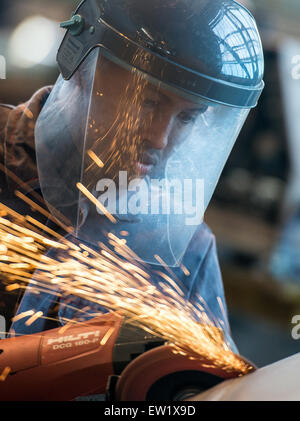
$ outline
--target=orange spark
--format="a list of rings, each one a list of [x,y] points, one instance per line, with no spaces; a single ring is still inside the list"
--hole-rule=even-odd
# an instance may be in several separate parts
[[[104,166],[104,164],[98,156],[91,150],[90,150],[87,152],[90,157],[95,163],[98,167],[103,168]]]
[[[11,371],[11,368],[7,366],[8,367],[5,367],[1,375],[0,376],[0,381],[4,382],[7,378],[7,377]]]
[[[113,333],[115,329],[114,327],[111,327],[107,332],[102,339],[100,343],[101,346],[104,346],[107,342]]]
[[[113,223],[114,223],[118,222],[116,220],[107,210],[89,191],[80,183],[77,183],[76,185],[79,190],[96,206],[99,207],[99,208],[104,215]]]
[[[15,322],[29,316],[32,316],[34,314],[34,310],[30,310],[25,312],[24,312],[18,315],[13,317],[12,320],[12,322]]]
[[[28,319],[25,323],[26,326],[30,326],[32,324],[38,319],[43,316],[43,312],[39,311],[37,312]]]

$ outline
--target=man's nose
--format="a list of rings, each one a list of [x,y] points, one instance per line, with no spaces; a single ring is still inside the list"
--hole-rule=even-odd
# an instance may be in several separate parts
[[[150,126],[148,131],[147,129],[147,140],[151,145],[154,149],[163,150],[168,145],[168,141],[170,133],[172,129],[174,117],[170,114],[163,114],[165,115],[160,115],[152,119]]]

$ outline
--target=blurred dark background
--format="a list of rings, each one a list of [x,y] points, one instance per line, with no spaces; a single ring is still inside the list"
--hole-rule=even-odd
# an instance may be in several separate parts
[[[226,166],[206,215],[206,221],[216,236],[233,336],[241,353],[260,367],[300,351],[300,342],[291,338],[292,317],[300,312],[300,60],[300,0],[245,0],[240,2],[248,6],[256,18],[261,32],[265,55],[265,79],[266,87],[257,108],[251,112]],[[58,76],[55,60],[55,54],[64,33],[57,22],[68,19],[77,2],[73,0],[26,0],[0,0],[0,54],[6,58],[6,80],[0,80],[0,102],[16,105],[27,100],[40,87],[53,84]]]

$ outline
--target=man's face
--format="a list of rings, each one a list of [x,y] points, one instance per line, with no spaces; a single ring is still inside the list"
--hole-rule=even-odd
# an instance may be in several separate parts
[[[101,178],[116,180],[120,171],[127,171],[129,180],[147,175],[151,178],[159,179],[164,177],[165,168],[169,157],[189,136],[199,115],[205,112],[207,108],[207,104],[196,104],[150,82],[138,72],[130,72],[111,62],[102,58],[103,62],[99,65],[99,71],[96,76],[94,90],[94,99],[91,105],[89,127],[90,149],[100,158],[104,165],[101,171]],[[88,170],[93,169],[93,163]]]

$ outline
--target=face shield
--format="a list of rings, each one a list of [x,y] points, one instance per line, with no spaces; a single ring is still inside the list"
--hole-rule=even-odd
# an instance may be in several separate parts
[[[140,67],[152,69],[151,55],[145,51],[135,57],[137,66],[128,66],[100,48],[94,48],[87,56],[69,81],[60,76],[38,119],[35,132],[38,169],[43,196],[55,214],[62,214],[72,223],[76,237],[95,245],[103,242],[108,231],[126,240],[127,244],[141,261],[158,264],[157,255],[169,266],[177,266],[184,254],[193,235],[202,222],[204,214],[226,161],[249,112],[249,108],[239,108],[222,104],[198,97],[161,82],[151,76],[151,72],[139,72]]]

